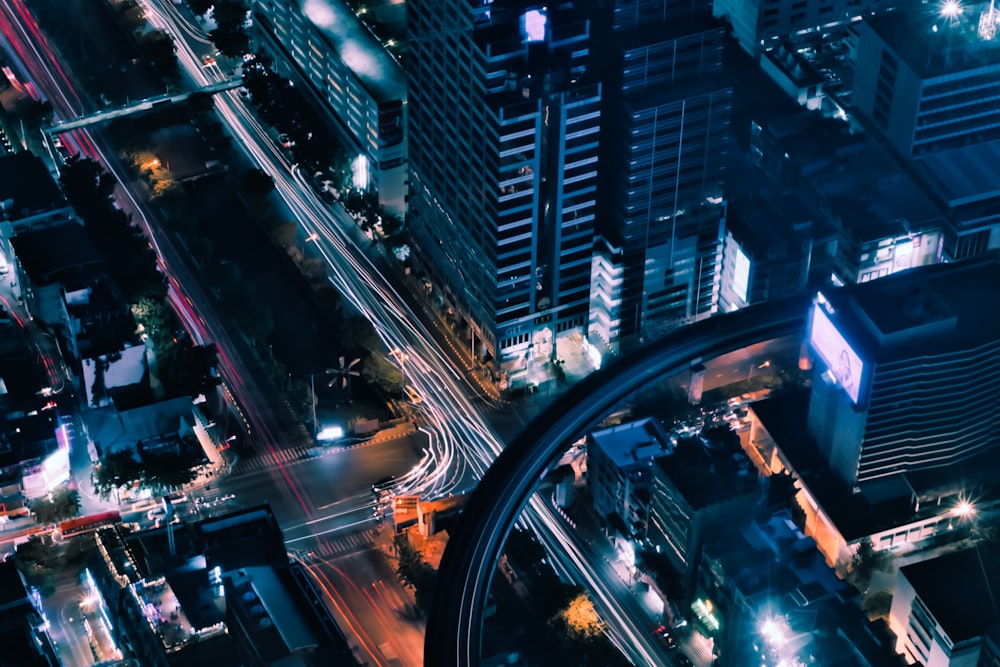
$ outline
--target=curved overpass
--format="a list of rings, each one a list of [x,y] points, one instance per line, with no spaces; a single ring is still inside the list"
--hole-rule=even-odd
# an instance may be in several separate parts
[[[511,526],[522,511],[540,479],[568,443],[584,435],[587,430],[630,395],[653,381],[689,368],[692,360],[713,358],[759,342],[804,332],[809,298],[802,296],[752,307],[689,325],[597,371],[559,397],[545,413],[533,421],[500,455],[481,480],[465,508],[446,546],[438,573],[434,600],[426,628],[424,664],[439,667],[471,667],[480,660],[482,614],[498,558]]]

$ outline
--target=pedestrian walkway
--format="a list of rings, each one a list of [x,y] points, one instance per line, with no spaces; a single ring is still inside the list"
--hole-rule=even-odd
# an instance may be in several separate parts
[[[376,532],[373,528],[360,532],[356,532],[333,538],[322,537],[318,539],[319,543],[314,552],[317,557],[328,558],[337,557],[368,550],[375,547]]]
[[[231,470],[232,475],[241,475],[260,470],[271,469],[287,463],[294,462],[311,456],[310,452],[315,448],[303,445],[294,448],[286,449],[275,449],[264,452],[255,452],[239,455],[233,464]]]

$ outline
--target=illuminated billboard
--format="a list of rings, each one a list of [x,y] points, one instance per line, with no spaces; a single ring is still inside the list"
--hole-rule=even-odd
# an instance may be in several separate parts
[[[546,40],[547,32],[547,9],[543,7],[526,10],[520,21],[521,35],[524,42],[541,42]]]
[[[750,260],[744,252],[737,246],[735,249],[735,255],[733,277],[733,290],[742,302],[748,303],[749,274],[750,274]]]
[[[813,307],[809,337],[810,346],[826,365],[832,375],[854,403],[858,404],[863,377],[864,365],[860,358],[833,324],[824,306],[817,302]]]

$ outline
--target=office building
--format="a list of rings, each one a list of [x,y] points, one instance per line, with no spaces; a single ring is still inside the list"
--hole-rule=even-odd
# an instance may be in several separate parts
[[[771,39],[802,33],[814,32],[821,36],[822,29],[845,23],[875,11],[890,9],[899,4],[898,0],[714,0],[713,9],[716,16],[725,18],[732,26],[733,35],[744,50],[754,56],[759,55],[763,45]]]
[[[111,619],[116,643],[143,664],[152,667],[177,667],[238,664],[264,667],[293,664],[308,667],[324,665],[357,665],[347,642],[323,601],[323,595],[301,564],[289,560],[278,525],[268,506],[259,506],[190,524],[182,523],[135,533],[120,525],[100,529],[85,581],[103,615]]]
[[[392,214],[402,216],[405,211],[406,140],[405,129],[406,80],[400,65],[345,3],[334,0],[259,0],[253,4],[257,42],[271,56],[282,72],[308,84],[315,96],[336,121],[336,130],[351,156],[354,186],[378,192],[380,206]]]
[[[1000,510],[1000,487],[996,483],[996,422],[997,347],[1000,343],[1000,319],[991,315],[998,306],[988,286],[1000,281],[1000,260],[992,256],[956,263],[922,267],[828,293],[813,305],[807,334],[814,361],[812,387],[751,404],[753,417],[748,445],[771,473],[788,472],[797,482],[796,502],[805,514],[805,533],[814,538],[831,564],[845,571],[861,541],[869,540],[876,549],[911,552],[935,545],[942,535],[961,530],[971,501],[979,520],[987,520]]]
[[[1000,611],[996,594],[1000,588],[1000,547],[996,543],[988,542],[969,549],[942,555],[934,559],[901,567],[896,576],[889,619],[891,628],[897,636],[896,650],[904,656],[909,664],[919,664],[929,667],[947,667],[963,665],[995,665],[1000,663],[1000,656],[995,641],[1000,624]]]
[[[0,647],[0,660],[6,667],[58,667],[64,664],[49,633],[50,626],[42,610],[41,597],[35,589],[29,589],[13,558],[0,562]]]
[[[649,512],[653,460],[673,452],[673,440],[655,419],[647,419],[623,424],[591,433],[587,439],[587,489],[593,500],[594,507],[598,514],[620,530],[624,537],[641,541],[645,539]]]
[[[725,530],[749,517],[761,492],[753,464],[740,449],[738,436],[727,429],[708,429],[697,437],[680,439],[671,454],[654,459],[647,541],[658,553],[662,553],[682,575],[687,602],[692,602],[704,542],[714,531]]]
[[[711,15],[710,3],[675,3],[666,1],[620,0],[610,5],[597,40],[605,76],[605,111],[602,123],[602,146],[598,230],[600,237],[596,246],[594,300],[589,331],[614,353],[720,310],[720,287],[725,218],[723,186],[733,91],[722,79],[722,54],[725,30]]]
[[[901,155],[913,156],[1000,138],[1000,107],[993,89],[1000,81],[1000,41],[982,34],[979,28],[980,16],[990,11],[990,2],[962,5],[955,16],[927,12],[921,8],[894,12],[865,20],[858,28],[859,38],[852,98],[858,109]]]
[[[1000,172],[995,163],[1000,151],[1000,109],[995,91],[1000,80],[1000,43],[995,34],[1000,14],[990,2],[956,3],[935,5],[932,12],[919,7],[866,20],[858,28],[859,39],[852,97],[856,107],[874,132],[905,159],[912,159],[912,170],[948,215],[944,247],[945,255],[954,260],[975,256],[1000,245]]]
[[[832,469],[850,485],[908,472],[947,467],[995,449],[1000,442],[994,423],[1000,418],[1000,404],[994,399],[1000,384],[1000,318],[994,315],[1000,307],[1000,295],[985,286],[1000,284],[1000,263],[993,257],[959,263],[924,267],[819,297],[811,312],[809,341],[817,359],[817,375],[809,405],[809,428]]]
[[[556,339],[570,332],[585,334],[589,316],[602,87],[590,71],[591,22],[578,4],[554,2],[544,6],[514,1],[472,4],[458,0],[412,0],[407,2],[408,152],[410,171],[410,207],[407,222],[415,241],[414,258],[447,304],[470,329],[468,336],[476,355],[502,363],[513,359],[556,358]]]

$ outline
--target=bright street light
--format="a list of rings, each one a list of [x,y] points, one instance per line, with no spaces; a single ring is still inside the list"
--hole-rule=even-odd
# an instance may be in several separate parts
[[[943,17],[953,20],[957,18],[962,11],[962,7],[958,0],[945,0],[941,6],[940,12]]]
[[[973,504],[964,500],[958,503],[952,510],[952,514],[955,516],[962,517],[970,516],[975,514],[976,510]]]

